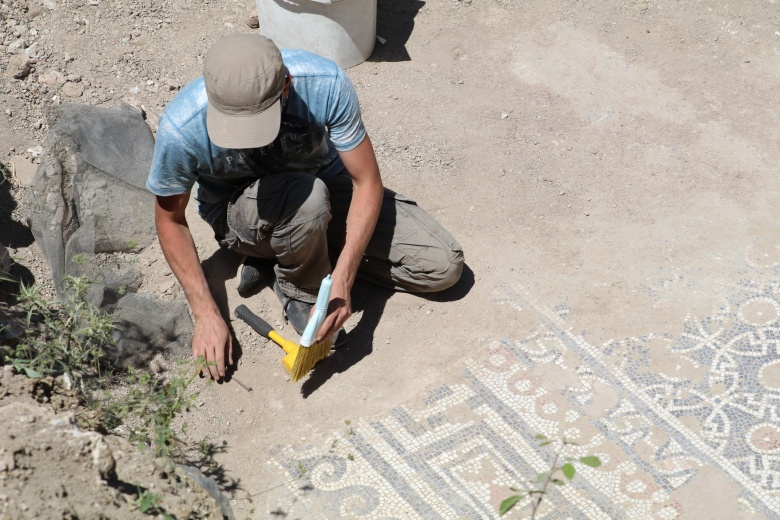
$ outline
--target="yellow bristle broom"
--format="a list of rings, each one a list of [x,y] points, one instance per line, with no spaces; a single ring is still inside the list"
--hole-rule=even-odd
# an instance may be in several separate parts
[[[280,345],[286,354],[281,363],[293,382],[297,381],[311,371],[316,363],[328,356],[332,349],[334,342],[333,336],[316,343],[314,339],[326,316],[332,285],[330,274],[322,282],[315,307],[314,313],[307,324],[299,344],[286,339],[276,332],[271,325],[255,314],[244,305],[237,307],[235,311],[236,316],[244,321],[258,333]]]

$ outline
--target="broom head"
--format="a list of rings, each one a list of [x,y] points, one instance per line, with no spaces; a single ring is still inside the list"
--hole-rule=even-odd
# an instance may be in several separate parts
[[[295,358],[289,371],[291,380],[294,382],[302,378],[312,370],[316,363],[328,356],[331,352],[334,344],[334,339],[333,336],[315,343],[308,347],[300,346],[297,351]]]

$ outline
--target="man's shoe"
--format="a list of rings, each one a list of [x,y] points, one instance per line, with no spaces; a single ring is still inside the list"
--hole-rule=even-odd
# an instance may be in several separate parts
[[[256,287],[262,282],[269,283],[273,270],[273,261],[254,257],[247,257],[242,265],[237,290],[240,294],[244,294]]]
[[[290,322],[297,333],[302,335],[308,322],[313,304],[300,301],[289,297],[283,293],[277,281],[274,281],[274,292],[282,304],[284,316],[286,320]]]
[[[274,292],[282,304],[285,319],[290,322],[298,334],[302,335],[309,320],[313,304],[299,301],[289,297],[282,292],[278,282],[274,281]],[[343,327],[336,332],[334,340],[334,349],[345,347],[347,338],[346,332]]]

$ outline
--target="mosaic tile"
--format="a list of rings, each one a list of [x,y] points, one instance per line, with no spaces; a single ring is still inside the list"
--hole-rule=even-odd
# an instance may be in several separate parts
[[[298,475],[300,464],[307,467],[305,491],[298,482],[288,488],[302,503],[317,503],[325,518],[406,519],[497,519],[497,504],[510,493],[508,487],[524,483],[549,467],[554,452],[540,447],[534,436],[541,433],[555,440],[565,437],[578,444],[560,447],[563,456],[598,455],[604,464],[599,468],[579,467],[571,484],[550,489],[539,519],[692,518],[680,499],[705,472],[715,472],[735,485],[734,511],[766,518],[780,518],[780,281],[741,281],[717,311],[702,317],[686,316],[681,333],[671,336],[664,331],[594,344],[568,326],[568,307],[544,308],[518,288],[504,288],[502,297],[507,303],[539,312],[540,323],[526,338],[504,338],[485,346],[482,355],[464,361],[463,370],[454,382],[431,390],[418,408],[400,406],[378,421],[357,420],[354,436],[334,435],[342,449],[333,455],[319,449],[294,446],[275,447],[270,461],[290,477]],[[516,506],[527,512],[527,501]]]

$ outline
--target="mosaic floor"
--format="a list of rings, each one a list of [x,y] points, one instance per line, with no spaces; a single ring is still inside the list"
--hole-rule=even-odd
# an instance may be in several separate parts
[[[410,519],[498,519],[497,505],[510,494],[509,487],[524,484],[546,469],[557,451],[569,456],[597,455],[604,464],[598,468],[579,466],[571,485],[552,487],[537,518],[549,519],[780,518],[780,276],[763,281],[739,283],[715,314],[684,318],[683,332],[672,337],[664,332],[593,344],[569,328],[566,308],[547,309],[531,300],[520,288],[499,289],[497,299],[511,306],[536,309],[542,320],[527,338],[503,339],[485,347],[481,355],[467,361],[452,383],[432,390],[422,406],[394,408],[383,420],[351,424],[354,431],[334,435],[332,448],[277,447],[269,462],[294,479],[306,467],[305,475],[287,485],[300,504],[316,504],[323,518]],[[569,439],[578,445],[540,447],[536,435]],[[527,502],[520,502],[508,518],[523,518],[531,514]]]

